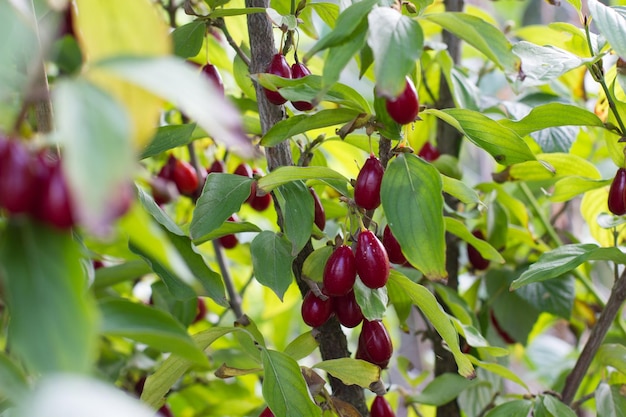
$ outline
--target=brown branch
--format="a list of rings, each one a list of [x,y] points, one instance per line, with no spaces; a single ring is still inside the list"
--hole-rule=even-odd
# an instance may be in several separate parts
[[[608,300],[597,322],[593,328],[585,345],[572,371],[566,379],[564,387],[561,396],[564,403],[568,405],[572,404],[579,387],[588,370],[591,363],[623,304],[626,299],[626,269],[615,282]]]
[[[213,25],[221,30],[225,37],[228,43],[233,49],[239,57],[240,57],[247,67],[250,67],[251,63],[250,59],[243,50],[236,42],[232,37],[226,26],[225,22],[223,18],[219,18],[214,21]]]

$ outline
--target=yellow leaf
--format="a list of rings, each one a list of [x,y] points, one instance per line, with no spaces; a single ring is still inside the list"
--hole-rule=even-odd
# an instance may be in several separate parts
[[[117,56],[161,56],[168,55],[172,48],[166,23],[157,12],[156,5],[149,0],[75,0],[75,26],[78,39],[86,61],[87,77],[113,96],[124,105],[132,121],[133,129],[133,140],[137,149],[142,149],[153,135],[164,103],[161,99],[141,88],[119,79],[100,69],[90,68],[90,64],[100,60]]]

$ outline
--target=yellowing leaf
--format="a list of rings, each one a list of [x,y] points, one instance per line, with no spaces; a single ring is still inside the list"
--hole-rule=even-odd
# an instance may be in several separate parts
[[[613,246],[614,241],[612,229],[601,227],[598,222],[598,216],[602,213],[609,213],[607,202],[608,198],[608,187],[604,187],[586,192],[581,202],[581,214],[589,226],[589,230],[592,236],[601,246],[608,247]],[[623,224],[616,227],[620,233],[618,241],[623,241],[626,237],[626,228]]]
[[[86,60],[87,75],[90,79],[123,103],[132,121],[132,136],[137,149],[141,149],[153,135],[162,105],[161,99],[141,88],[119,79],[100,69],[89,69],[89,64],[107,58],[124,55],[129,56],[160,56],[169,54],[172,48],[167,25],[157,12],[156,7],[150,0],[76,0],[76,8],[75,23],[78,40]]]

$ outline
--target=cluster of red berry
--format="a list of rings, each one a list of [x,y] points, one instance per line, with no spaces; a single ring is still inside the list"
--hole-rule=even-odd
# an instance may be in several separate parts
[[[26,214],[62,229],[71,228],[75,222],[75,215],[73,211],[69,189],[61,167],[60,160],[51,152],[45,149],[35,154],[28,150],[21,141],[0,136],[0,207],[12,215]]]
[[[282,53],[278,53],[273,56],[265,72],[267,73],[285,78],[299,79],[311,74],[311,72],[305,64],[297,61],[290,67],[285,57]],[[270,102],[276,105],[282,105],[287,101],[279,92],[266,89],[264,89],[265,95]],[[312,110],[314,107],[312,103],[303,101],[296,101],[291,103],[297,110],[304,111]]]

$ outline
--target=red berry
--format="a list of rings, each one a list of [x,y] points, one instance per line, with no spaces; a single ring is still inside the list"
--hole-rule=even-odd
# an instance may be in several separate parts
[[[390,271],[389,259],[386,250],[380,241],[372,231],[364,229],[358,235],[355,256],[357,272],[363,283],[368,287],[373,289],[383,287],[387,282]]]
[[[433,146],[430,142],[426,142],[422,147],[419,152],[418,155],[428,162],[431,162],[437,160],[440,156],[440,154],[436,147]]]
[[[323,275],[323,279],[324,289],[327,294],[333,296],[339,296],[347,294],[352,288],[356,279],[356,269],[355,258],[351,248],[346,245],[341,245],[333,252],[327,261]]]
[[[151,179],[150,186],[152,193],[153,198],[156,204],[160,206],[168,203],[172,201],[178,194],[177,190],[174,183],[161,177],[157,176],[157,177]]]
[[[324,324],[331,316],[333,312],[333,303],[331,298],[329,296],[325,301],[315,295],[311,290],[305,296],[302,303],[301,310],[303,321],[308,325],[312,327],[318,327]]]
[[[323,205],[322,207],[321,201],[318,195],[313,188],[310,187],[309,190],[313,198],[314,202],[314,223],[319,229],[323,231],[325,227],[326,221],[325,211]]]
[[[222,78],[215,65],[209,64],[208,63],[202,67],[202,73],[208,77],[208,78],[219,91],[224,95],[224,87]]]
[[[417,117],[419,110],[419,101],[416,89],[412,81],[409,77],[406,77],[406,82],[404,91],[397,97],[393,99],[386,99],[386,109],[393,120],[400,124],[405,124],[413,122]]]
[[[216,159],[207,170],[207,173],[222,173],[226,172],[226,168],[224,162]]]
[[[219,241],[223,248],[227,249],[231,249],[237,246],[238,242],[238,240],[235,234],[229,234],[223,236],[219,238]],[[235,222],[237,221],[235,215],[228,217],[230,218],[226,221]]]
[[[9,212],[15,214],[29,212],[32,208],[35,201],[37,192],[35,183],[36,179],[34,170],[35,166],[33,159],[27,149],[18,140],[10,140],[4,145],[4,150],[0,156],[0,207],[4,207]]]
[[[265,210],[271,205],[272,199],[271,194],[267,193],[261,195],[257,194],[257,190],[258,186],[255,180],[251,187],[251,194],[247,201],[253,209],[260,212]],[[258,178],[263,176],[264,174],[262,170],[256,167],[253,171],[253,175]]]
[[[249,178],[253,178],[254,174],[252,168],[246,163],[240,163],[236,168],[234,171],[234,174],[242,176]]]
[[[619,168],[616,173],[615,177],[610,187],[608,198],[608,207],[611,212],[616,215],[621,215],[626,214],[626,168]]]
[[[395,417],[395,413],[386,399],[382,396],[377,396],[372,403],[370,410],[370,417]]]
[[[158,411],[158,416],[163,417],[174,417],[174,415],[171,410],[167,404],[164,404]]]
[[[192,196],[196,191],[200,183],[195,168],[189,163],[183,160],[176,159],[172,173],[172,179],[181,194]]]
[[[356,300],[354,291],[351,291],[347,294],[342,296],[334,297],[333,302],[333,306],[335,314],[339,322],[344,326],[352,329],[362,322],[364,317],[361,309]]]
[[[370,362],[379,366],[382,368],[386,368],[393,352],[393,348],[391,340],[386,328],[380,320],[369,321],[364,319],[359,339],[359,348],[362,348],[363,352]]]
[[[204,319],[207,313],[207,308],[206,303],[203,298],[198,297],[197,300],[197,313],[192,323],[196,323]]]
[[[70,192],[63,174],[60,163],[57,163],[50,168],[47,180],[41,186],[42,191],[37,202],[36,217],[61,229],[71,228],[74,224],[74,216],[71,203]]]
[[[311,73],[307,66],[299,62],[297,62],[292,65],[291,70],[293,80],[294,79],[299,79],[311,74]],[[313,109],[314,107],[312,103],[304,101],[296,101],[292,102],[293,106],[298,110],[303,111],[308,111]]]
[[[484,258],[476,248],[468,243],[467,248],[467,253],[469,261],[472,267],[476,270],[484,270],[488,268],[490,261]],[[475,230],[471,233],[479,239],[483,240],[485,239],[483,233],[479,230]]]
[[[359,173],[357,177],[354,189],[354,198],[357,205],[367,210],[376,209],[380,204],[380,191],[384,170],[384,169],[379,159],[372,154],[366,161]]]
[[[494,312],[492,308],[489,312],[491,322],[499,336],[503,339],[504,342],[508,344],[512,344],[516,343],[515,339],[506,331],[502,328],[500,324],[497,320]]]
[[[266,70],[266,74],[267,73],[279,76],[285,78],[291,78],[291,70],[283,54],[277,53],[272,58]],[[267,89],[263,89],[268,100],[272,103],[276,105],[280,105],[284,104],[287,100],[280,95],[279,91],[272,91]]]
[[[398,242],[392,232],[388,224],[384,229],[382,242],[387,252],[390,262],[396,264],[402,265],[407,262],[406,258],[402,252],[401,248]]]
[[[270,411],[269,407],[266,407],[259,416],[260,417],[275,417],[271,410]]]

